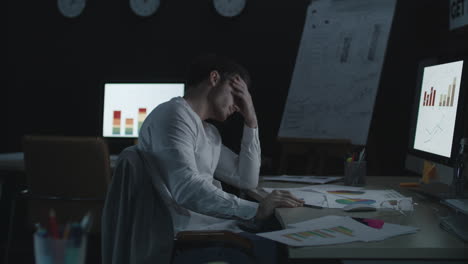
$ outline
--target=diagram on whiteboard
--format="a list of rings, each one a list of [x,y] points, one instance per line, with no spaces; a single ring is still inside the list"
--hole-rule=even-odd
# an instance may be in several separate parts
[[[349,139],[355,144],[365,144],[367,137],[382,66],[394,11],[395,0],[375,1],[366,0],[346,1],[330,1],[314,1],[308,7],[306,20],[286,104],[283,115],[278,137],[336,139]]]

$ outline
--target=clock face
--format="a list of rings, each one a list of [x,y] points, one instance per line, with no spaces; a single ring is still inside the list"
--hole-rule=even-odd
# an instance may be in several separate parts
[[[151,15],[155,13],[157,10],[160,4],[160,0],[130,0],[130,6],[134,13],[140,16],[142,16],[146,17]]]
[[[58,0],[57,2],[59,11],[66,17],[72,18],[80,15],[84,9],[86,4],[86,0]]]
[[[246,4],[246,0],[213,0],[213,4],[217,12],[221,15],[227,17],[232,17],[236,16],[240,14],[244,8]]]

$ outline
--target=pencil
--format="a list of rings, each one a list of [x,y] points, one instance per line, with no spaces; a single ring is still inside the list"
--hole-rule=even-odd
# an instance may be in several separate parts
[[[321,206],[312,205],[308,204],[303,204],[303,207],[314,208],[319,209],[323,209],[323,207]]]

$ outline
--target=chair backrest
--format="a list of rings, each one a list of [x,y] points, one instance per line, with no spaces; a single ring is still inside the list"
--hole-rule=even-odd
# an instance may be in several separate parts
[[[171,214],[169,209],[152,182],[151,176],[143,158],[136,145],[125,149],[119,156],[107,195],[102,218],[101,254],[103,264],[159,263],[170,263],[172,254],[174,234]]]
[[[58,221],[75,221],[84,216],[87,211],[92,211],[97,221],[94,226],[100,227],[100,216],[111,174],[109,148],[102,138],[94,137],[35,136],[24,136],[23,146],[28,192],[33,199],[28,203],[28,224],[47,221],[47,216],[50,208],[56,209]]]
[[[104,198],[110,181],[111,170],[110,165],[110,157],[107,145],[102,138],[96,137],[74,137],[52,136],[25,136],[23,144],[26,174],[27,172],[27,183],[29,191],[32,195],[41,195],[63,197],[71,198],[75,197],[84,198]]]

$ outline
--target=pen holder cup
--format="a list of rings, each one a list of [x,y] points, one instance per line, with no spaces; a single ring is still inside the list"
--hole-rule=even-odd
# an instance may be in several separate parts
[[[349,162],[345,162],[344,167],[344,183],[345,185],[354,186],[364,186],[366,183],[367,165],[366,161],[353,161]]]
[[[83,234],[80,238],[66,239],[56,239],[49,237],[45,237],[38,235],[36,232],[34,235],[34,244],[35,264],[84,264],[85,262],[86,254],[87,236]]]

